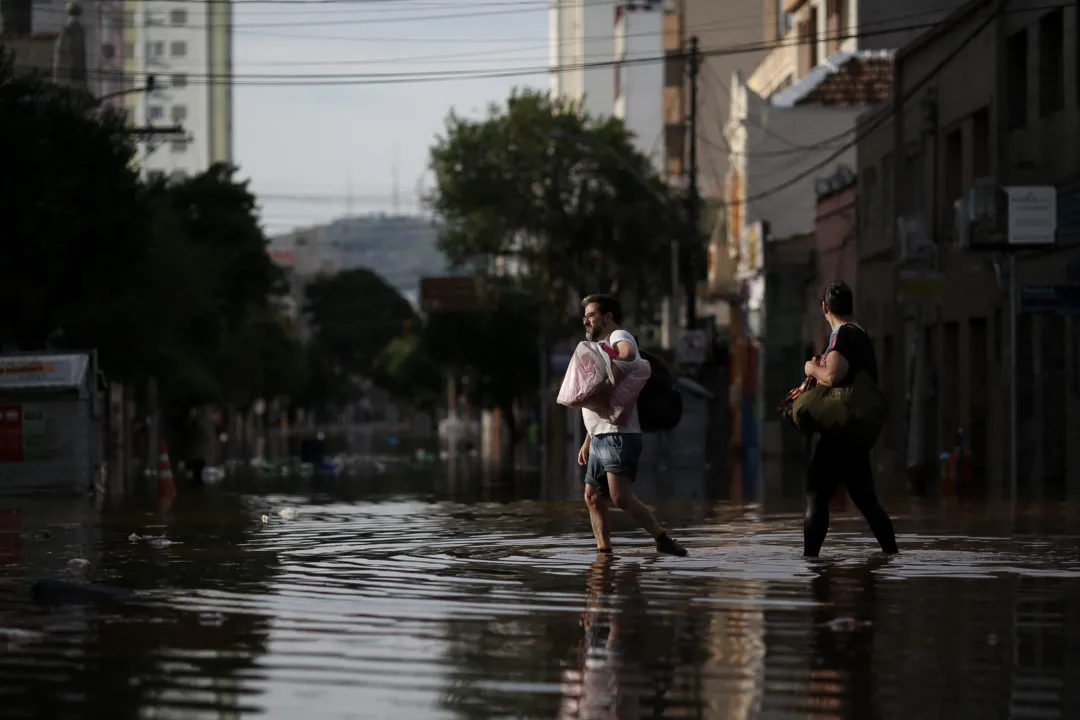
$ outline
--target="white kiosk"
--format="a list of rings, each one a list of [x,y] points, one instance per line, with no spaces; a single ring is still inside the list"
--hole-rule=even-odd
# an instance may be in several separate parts
[[[0,355],[0,493],[36,491],[65,491],[83,493],[94,488],[99,475],[102,456],[103,397],[95,351],[62,353],[35,353]]]

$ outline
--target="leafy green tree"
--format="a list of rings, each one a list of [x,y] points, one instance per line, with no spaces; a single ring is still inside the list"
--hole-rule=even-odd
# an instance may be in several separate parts
[[[375,381],[393,396],[410,403],[418,409],[430,412],[440,405],[444,394],[445,369],[423,344],[423,337],[410,334],[393,339],[380,353],[377,359]]]
[[[470,377],[470,400],[476,407],[499,408],[510,429],[513,442],[520,438],[514,410],[518,401],[531,395],[539,386],[539,329],[538,302],[509,283],[490,282],[487,306],[479,311],[437,313],[430,315],[419,336],[397,339],[388,345],[380,359],[386,389],[427,409],[441,403],[445,375],[448,371],[459,377]]]
[[[372,376],[378,356],[390,342],[404,333],[409,326],[419,327],[419,318],[409,301],[375,272],[365,267],[320,277],[307,286],[305,310],[309,315],[313,329],[314,340],[328,367],[338,369],[346,374]]]
[[[545,316],[565,320],[571,299],[596,291],[618,292],[628,310],[641,312],[670,287],[670,241],[686,231],[672,197],[646,157],[635,149],[632,136],[618,119],[592,119],[576,105],[531,90],[512,94],[505,108],[492,107],[485,118],[476,121],[451,114],[430,155],[436,186],[427,201],[445,225],[439,245],[454,265],[488,268],[496,258],[516,260],[522,269],[523,279],[545,302]]]
[[[0,285],[0,341],[29,351],[52,345],[98,347],[104,364],[131,371],[137,353],[132,353],[133,313],[126,307],[132,299],[125,291],[138,275],[147,255],[146,217],[142,209],[140,183],[132,165],[135,150],[125,134],[123,120],[111,111],[97,108],[90,95],[52,84],[38,77],[15,76],[10,57],[0,47],[0,162],[7,181],[0,196],[0,265],[7,277]]]

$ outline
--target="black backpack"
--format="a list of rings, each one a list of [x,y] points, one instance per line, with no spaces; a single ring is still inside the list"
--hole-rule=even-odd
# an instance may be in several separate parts
[[[640,351],[641,357],[649,362],[651,367],[651,375],[638,396],[637,407],[642,432],[648,433],[665,432],[674,429],[680,422],[683,409],[682,396],[675,387],[674,378],[662,360],[648,352]]]

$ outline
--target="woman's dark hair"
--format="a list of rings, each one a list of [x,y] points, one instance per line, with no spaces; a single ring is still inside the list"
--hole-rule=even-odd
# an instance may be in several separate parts
[[[616,324],[621,324],[622,318],[622,311],[620,303],[613,296],[606,294],[593,294],[584,298],[581,303],[582,307],[585,308],[590,304],[597,304],[601,315],[611,313]]]
[[[853,293],[850,287],[842,281],[834,281],[827,286],[822,296],[821,300],[830,313],[836,316],[843,317],[847,317],[852,315],[854,311],[854,304]]]

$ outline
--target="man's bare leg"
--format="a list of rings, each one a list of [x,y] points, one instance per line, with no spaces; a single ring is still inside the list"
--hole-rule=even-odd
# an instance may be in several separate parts
[[[606,498],[593,485],[585,484],[585,500],[589,511],[591,524],[598,550],[610,550],[611,546],[610,539],[610,507]]]
[[[627,477],[607,472],[608,485],[613,504],[620,509],[632,516],[639,525],[655,538],[664,532],[663,528],[655,518],[651,511],[636,496],[632,487],[632,481]]]
[[[652,513],[636,495],[632,487],[632,480],[628,477],[607,472],[608,484],[613,504],[629,514],[656,540],[658,552],[680,556],[684,556],[688,553],[675,539],[670,537],[656,519]]]

